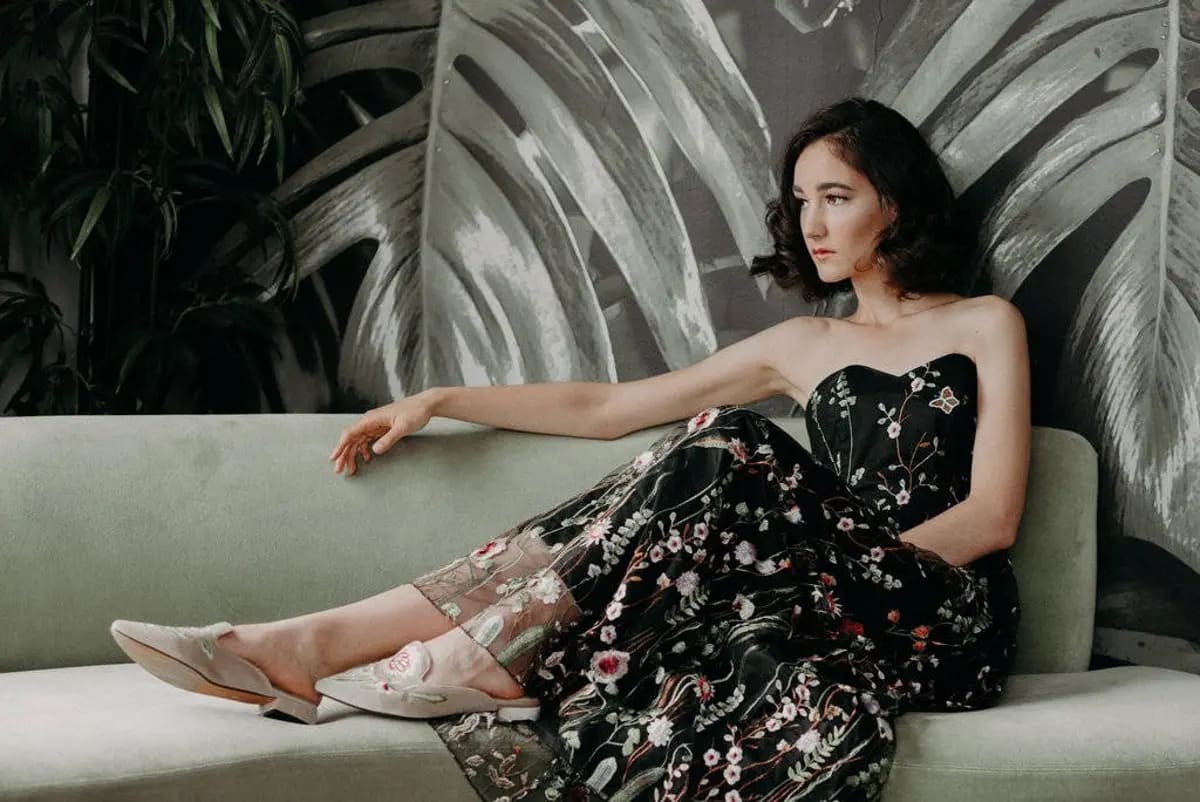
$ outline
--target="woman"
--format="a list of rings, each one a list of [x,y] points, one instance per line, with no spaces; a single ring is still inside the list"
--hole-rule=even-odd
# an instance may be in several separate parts
[[[783,287],[800,286],[807,300],[852,290],[858,306],[847,319],[799,317],[762,331],[682,370],[630,383],[553,383],[518,387],[437,388],[371,411],[343,433],[331,456],[335,471],[350,473],[438,414],[512,429],[608,438],[687,417],[645,451],[562,504],[520,523],[471,553],[408,584],[341,608],[264,624],[179,629],[118,620],[112,632],[127,653],[157,675],[184,688],[260,704],[264,713],[312,722],[322,694],[379,713],[430,719],[483,799],[877,799],[890,768],[896,716],[908,710],[961,710],[993,705],[1014,657],[1019,603],[1009,555],[1023,509],[1030,437],[1028,364],[1023,320],[1013,305],[995,296],[969,298],[957,293],[972,242],[957,227],[952,190],[921,134],[894,109],[853,97],[818,112],[794,135],[784,157],[779,198],[767,207],[775,253],[755,260],[751,274],[770,272]],[[811,453],[766,418],[737,406],[783,393],[805,405]]]

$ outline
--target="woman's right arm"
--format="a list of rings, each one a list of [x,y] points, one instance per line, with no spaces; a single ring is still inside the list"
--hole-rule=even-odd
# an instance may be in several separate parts
[[[613,435],[602,413],[608,407],[607,398],[618,384],[598,382],[549,382],[543,383],[473,387],[435,387],[366,412],[360,419],[343,431],[329,458],[337,474],[345,468],[352,477],[357,472],[357,459],[369,462],[372,454],[384,454],[398,440],[423,428],[433,416],[440,416],[506,429],[607,440]]]
[[[602,414],[609,396],[616,384],[604,382],[545,382],[519,385],[504,385],[469,387],[436,387],[425,391],[432,415],[451,418],[504,429],[606,440],[610,435]]]

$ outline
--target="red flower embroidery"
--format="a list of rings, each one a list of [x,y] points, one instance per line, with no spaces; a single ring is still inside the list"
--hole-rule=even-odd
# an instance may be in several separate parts
[[[490,541],[484,545],[474,550],[471,554],[472,558],[477,559],[485,559],[503,552],[507,548],[506,538],[502,537]]]
[[[913,634],[918,638],[926,638],[928,635],[930,630],[929,626],[925,625],[921,625],[913,628]]]
[[[887,617],[890,622],[895,623],[899,622],[900,616],[900,611],[897,609],[893,609],[888,613]]]
[[[926,643],[924,640],[918,640],[914,642],[913,647],[914,651],[924,651]]]
[[[822,583],[826,585],[832,585],[836,582],[835,578],[830,575],[826,573],[822,573],[819,575]]]
[[[841,620],[840,628],[842,632],[848,632],[856,635],[862,635],[864,630],[863,626],[860,622],[845,618]]]

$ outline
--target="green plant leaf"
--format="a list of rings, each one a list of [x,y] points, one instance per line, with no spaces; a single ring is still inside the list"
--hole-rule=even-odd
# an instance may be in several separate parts
[[[90,59],[97,67],[116,83],[135,95],[139,91],[110,63],[97,46],[94,43],[89,52]]]
[[[294,80],[294,69],[291,54],[287,40],[282,34],[276,33],[274,39],[276,54],[279,65],[280,75],[282,86],[282,112],[286,114],[294,98],[296,87]]]
[[[250,12],[248,8],[242,4],[234,2],[224,8],[228,13],[228,18],[240,43],[247,52],[252,46],[252,41],[247,24],[247,16]]]
[[[263,66],[266,62],[266,57],[272,46],[272,32],[268,23],[263,21],[248,52],[247,56],[236,78],[236,85],[240,91],[254,84],[262,75],[264,71]]]
[[[49,107],[43,105],[38,110],[38,153],[45,159],[51,152],[52,145],[53,125],[53,112]]]
[[[104,184],[93,197],[80,230],[76,238],[69,257],[71,261],[75,261],[79,253],[108,204],[111,196],[111,190],[109,184]]]
[[[213,0],[200,0],[206,16],[213,26],[220,30],[221,25],[218,13],[213,3]]]
[[[263,121],[261,145],[255,163],[260,165],[273,138],[274,122],[270,112],[274,104],[270,101],[265,101],[262,110]],[[277,180],[282,181],[281,175]]]
[[[263,117],[254,107],[247,104],[239,115],[234,141],[238,149],[238,156],[236,169],[239,173],[243,168],[260,136],[263,124]]]
[[[221,103],[216,88],[211,85],[206,85],[203,91],[208,111],[226,152],[230,158],[234,159],[234,152]]]
[[[269,137],[275,141],[275,167],[276,177],[279,182],[283,181],[286,151],[286,135],[282,117],[279,108],[270,100],[264,102],[264,110],[270,120],[270,132]]]
[[[205,41],[210,65],[217,77],[218,81],[223,83],[224,79],[221,67],[220,58],[220,54],[218,49],[217,36],[218,28],[207,22],[205,28]]]
[[[164,48],[175,42],[175,9],[173,0],[163,0],[163,7],[162,11],[164,23]]]
[[[57,223],[85,198],[92,196],[107,182],[107,173],[101,170],[90,170],[76,176],[70,181],[64,181],[55,188],[55,196],[66,193],[64,198],[45,219],[45,225],[47,229],[52,227]]]

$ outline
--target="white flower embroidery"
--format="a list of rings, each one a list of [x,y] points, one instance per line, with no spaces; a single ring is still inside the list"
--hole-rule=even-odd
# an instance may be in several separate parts
[[[653,718],[647,727],[647,738],[654,746],[663,746],[668,743],[672,734],[673,723],[667,718],[662,716]]]
[[[818,732],[814,729],[810,729],[801,736],[795,743],[796,748],[801,751],[808,753],[814,750],[821,740]]]
[[[698,586],[699,582],[699,575],[693,571],[686,571],[680,575],[676,581],[676,586],[681,595],[688,596],[692,594]]]
[[[606,609],[606,617],[610,620],[616,620],[622,614],[623,606],[621,602],[617,601],[611,601]]]
[[[545,573],[538,580],[532,591],[535,596],[542,602],[547,605],[554,604],[562,595],[566,589],[564,584],[555,573]]]
[[[715,766],[720,760],[720,753],[715,749],[709,748],[704,754],[703,759],[706,766],[711,767]]]
[[[887,434],[890,439],[895,439],[899,437],[901,430],[901,423],[893,421],[887,428]]]
[[[610,530],[612,523],[611,519],[606,516],[595,520],[584,532],[584,540],[586,544],[590,546],[602,542],[606,539],[606,534]]]
[[[752,616],[755,610],[755,606],[751,599],[739,593],[735,595],[732,606],[742,620],[747,620]]]
[[[754,545],[748,541],[741,541],[735,548],[734,555],[738,562],[744,565],[748,565],[756,561],[756,551]]]
[[[610,644],[614,642],[616,638],[616,629],[611,625],[606,625],[601,628],[600,635],[601,641],[606,644]]]

